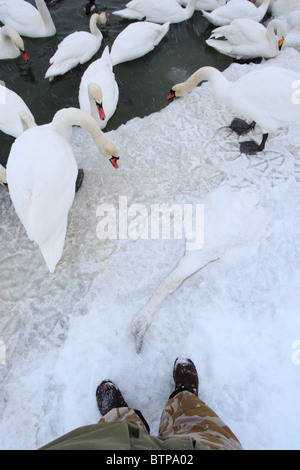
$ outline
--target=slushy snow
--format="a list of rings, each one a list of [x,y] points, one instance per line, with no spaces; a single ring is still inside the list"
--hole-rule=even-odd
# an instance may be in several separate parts
[[[85,170],[85,179],[71,209],[63,257],[54,274],[49,274],[38,247],[29,241],[12,205],[7,190],[0,188],[1,325],[0,340],[5,361],[1,362],[0,449],[37,449],[77,427],[95,423],[100,419],[95,397],[96,388],[103,379],[110,379],[118,385],[129,405],[141,410],[150,425],[152,434],[157,434],[161,412],[173,388],[172,368],[177,356],[190,357],[198,368],[200,397],[221,417],[237,436],[246,450],[300,449],[300,356],[295,348],[300,341],[299,294],[299,276],[300,138],[298,129],[282,129],[269,136],[264,153],[249,157],[239,154],[238,137],[222,127],[228,125],[235,116],[216,101],[210,83],[205,83],[183,98],[175,100],[162,110],[147,117],[134,119],[107,134],[118,147],[120,154],[120,168],[117,172],[99,153],[86,130],[74,128],[72,145],[79,167]],[[257,198],[256,209],[266,216],[256,227],[256,237],[245,237],[247,242],[228,247],[222,255],[189,277],[159,306],[145,335],[141,352],[137,354],[131,328],[132,319],[147,303],[159,285],[179,263],[185,253],[185,239],[157,240],[134,238],[99,240],[97,208],[105,203],[114,206],[118,215],[119,196],[126,196],[128,205],[143,204],[150,211],[152,204],[201,204],[208,194],[228,188]],[[258,65],[233,64],[223,73],[232,80],[257,67],[266,67],[274,64],[300,71],[300,52],[287,47],[277,58]],[[169,81],[174,84],[182,80],[177,67]],[[252,233],[254,221],[250,218],[244,228],[245,234]],[[223,205],[230,222],[232,215],[230,203]],[[260,142],[259,129],[255,129],[251,135]]]

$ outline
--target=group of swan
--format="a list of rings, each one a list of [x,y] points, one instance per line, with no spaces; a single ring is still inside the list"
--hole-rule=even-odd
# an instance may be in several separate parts
[[[263,0],[262,4],[258,8],[255,4],[248,0],[231,0],[223,6],[221,6],[209,13],[203,10],[202,11],[205,18],[213,24],[217,26],[222,26],[230,24],[234,20],[240,18],[247,18],[259,22],[263,19],[266,14],[271,0]]]

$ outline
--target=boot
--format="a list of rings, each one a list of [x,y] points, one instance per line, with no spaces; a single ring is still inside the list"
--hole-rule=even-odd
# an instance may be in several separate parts
[[[173,396],[180,392],[185,390],[190,392],[197,396],[198,396],[198,376],[196,368],[193,362],[189,359],[177,358],[174,363],[173,376],[175,384],[175,389],[172,395]]]
[[[102,416],[108,413],[112,408],[128,407],[128,406],[123,397],[118,387],[112,382],[107,380],[101,382],[101,384],[97,387],[96,394],[96,398],[99,410]]]

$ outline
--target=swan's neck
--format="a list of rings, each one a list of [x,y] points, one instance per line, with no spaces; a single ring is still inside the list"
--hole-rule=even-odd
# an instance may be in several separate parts
[[[88,86],[88,94],[90,106],[91,115],[96,121],[99,119],[99,115],[97,107],[97,103],[100,105],[102,105],[102,91],[100,96],[100,87],[97,87],[98,91],[98,99],[96,99],[94,91],[94,84],[92,83],[91,82]]]
[[[192,16],[195,10],[196,6],[198,0],[189,0],[189,1],[186,7],[183,11],[184,11],[184,16],[188,19]]]
[[[174,86],[173,89],[175,92],[177,97],[185,95],[194,89],[199,83],[203,81],[207,81],[211,82],[217,94],[218,90],[223,93],[229,85],[230,83],[218,69],[212,67],[206,66],[208,67],[202,67],[192,74],[186,82],[181,83]]]
[[[100,15],[95,13],[91,17],[89,25],[91,33],[97,37],[102,37],[102,33],[101,32],[97,26],[97,23],[104,24],[106,23],[107,18],[105,13],[101,13]]]
[[[264,0],[260,6],[259,5],[258,9],[265,12],[266,13],[267,11],[271,0]]]
[[[40,14],[44,24],[47,27],[54,27],[54,24],[52,18],[45,2],[45,0],[35,0],[36,6]]]
[[[68,139],[71,134],[72,126],[79,126],[85,128],[90,134],[101,153],[107,157],[118,156],[118,151],[114,144],[109,140],[101,130],[94,118],[85,112],[77,108],[69,108],[58,111],[54,117],[51,125],[53,130],[59,133],[64,138]]]
[[[24,43],[22,39],[17,32],[10,27],[6,25],[1,28],[1,35],[6,38],[9,38],[16,46],[17,47],[22,50],[24,49]]]

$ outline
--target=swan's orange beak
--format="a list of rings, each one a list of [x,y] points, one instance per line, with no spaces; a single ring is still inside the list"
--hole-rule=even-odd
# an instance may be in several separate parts
[[[279,40],[278,45],[279,45],[279,49],[280,51],[282,47],[285,39],[283,37]]]
[[[98,109],[98,113],[100,118],[100,120],[105,120],[106,116],[103,108],[102,103],[96,103],[97,109]]]
[[[119,157],[112,157],[111,156],[110,161],[114,167],[114,168],[118,169],[119,167],[118,163]]]
[[[25,61],[29,61],[29,58],[26,52],[24,51],[26,50],[22,50],[20,51]]]
[[[171,89],[170,94],[169,94],[167,99],[169,100],[174,99],[176,95],[175,96],[175,91]]]

